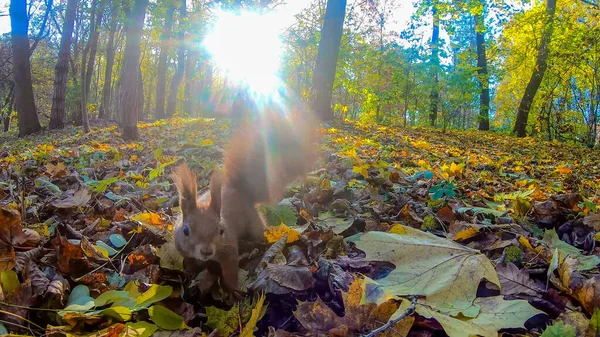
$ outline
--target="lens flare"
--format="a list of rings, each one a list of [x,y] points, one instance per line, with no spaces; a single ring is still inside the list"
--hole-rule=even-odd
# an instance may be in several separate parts
[[[282,42],[279,36],[279,21],[274,13],[263,14],[249,11],[237,13],[217,9],[216,18],[213,26],[204,40],[204,46],[214,62],[216,67],[222,71],[230,83],[247,89],[251,95],[266,96],[274,96],[282,85],[278,74],[281,63],[281,56],[283,51]]]

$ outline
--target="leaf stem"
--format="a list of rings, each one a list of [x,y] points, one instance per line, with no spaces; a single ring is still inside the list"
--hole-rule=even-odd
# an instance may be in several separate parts
[[[412,302],[409,308],[403,313],[396,318],[388,321],[387,323],[380,327],[371,331],[369,334],[363,336],[366,337],[374,337],[379,333],[384,331],[394,326],[398,322],[412,314],[415,310],[416,305],[417,301],[417,296],[410,296],[411,302]]]

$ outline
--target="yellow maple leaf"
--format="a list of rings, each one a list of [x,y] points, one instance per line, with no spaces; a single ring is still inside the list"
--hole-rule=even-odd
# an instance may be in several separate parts
[[[211,139],[203,139],[200,143],[201,146],[210,146],[214,144],[214,141]]]
[[[530,250],[534,250],[529,241],[526,237],[522,236],[520,236],[518,240],[521,245]]]
[[[478,229],[474,227],[469,227],[467,228],[462,230],[457,233],[454,239],[457,242],[466,240],[473,237],[474,236],[479,233],[479,229]]]
[[[159,226],[164,224],[163,220],[159,214],[152,212],[149,212],[145,213],[141,213],[131,217],[132,220],[137,221],[143,224],[155,226]]]
[[[354,166],[352,170],[353,173],[357,173],[361,174],[366,180],[369,176],[368,173],[368,165],[357,165],[359,166]]]
[[[277,226],[272,226],[267,229],[264,233],[264,235],[268,242],[271,243],[277,242],[280,239],[287,233],[288,234],[286,243],[291,243],[296,241],[300,239],[300,235],[297,231],[290,228],[286,225],[282,223],[281,225]]]
[[[402,224],[395,224],[389,231],[389,233],[397,234],[402,235],[404,235],[406,232]]]
[[[556,168],[556,171],[562,175],[571,174],[573,172],[572,168],[562,165],[561,165]]]

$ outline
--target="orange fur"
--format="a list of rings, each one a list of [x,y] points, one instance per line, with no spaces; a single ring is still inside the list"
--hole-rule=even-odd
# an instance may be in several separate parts
[[[285,189],[285,185],[300,176],[307,173],[317,156],[317,150],[314,142],[318,133],[317,124],[307,118],[294,120],[290,120],[273,113],[264,116],[256,123],[243,126],[235,133],[225,150],[224,168],[215,170],[211,176],[209,196],[203,195],[204,202],[196,202],[196,194],[197,186],[196,177],[185,164],[175,168],[173,177],[179,193],[183,216],[181,221],[175,227],[175,241],[177,249],[186,257],[202,261],[215,260],[221,264],[223,283],[231,290],[237,288],[238,247],[241,240],[256,243],[263,242],[265,226],[255,207],[257,203],[269,202],[279,198]]]

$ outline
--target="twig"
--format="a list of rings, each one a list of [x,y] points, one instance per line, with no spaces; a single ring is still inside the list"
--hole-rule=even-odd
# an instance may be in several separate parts
[[[3,314],[12,316],[20,319],[24,321],[41,330],[45,330],[44,328],[29,320],[28,319],[21,316],[4,310],[0,310],[0,313],[4,313]]]
[[[2,320],[0,320],[0,323],[5,324],[11,325],[19,327],[23,329],[25,329],[29,330],[32,334],[32,335],[36,335],[35,334],[31,328],[23,325],[18,324],[13,322]]]
[[[412,302],[410,306],[406,311],[396,318],[388,321],[387,323],[380,327],[376,329],[371,331],[369,334],[363,336],[366,337],[373,337],[377,335],[377,334],[386,330],[394,326],[398,322],[412,314],[415,310],[416,305],[417,301],[417,296],[410,296],[411,302]]]

